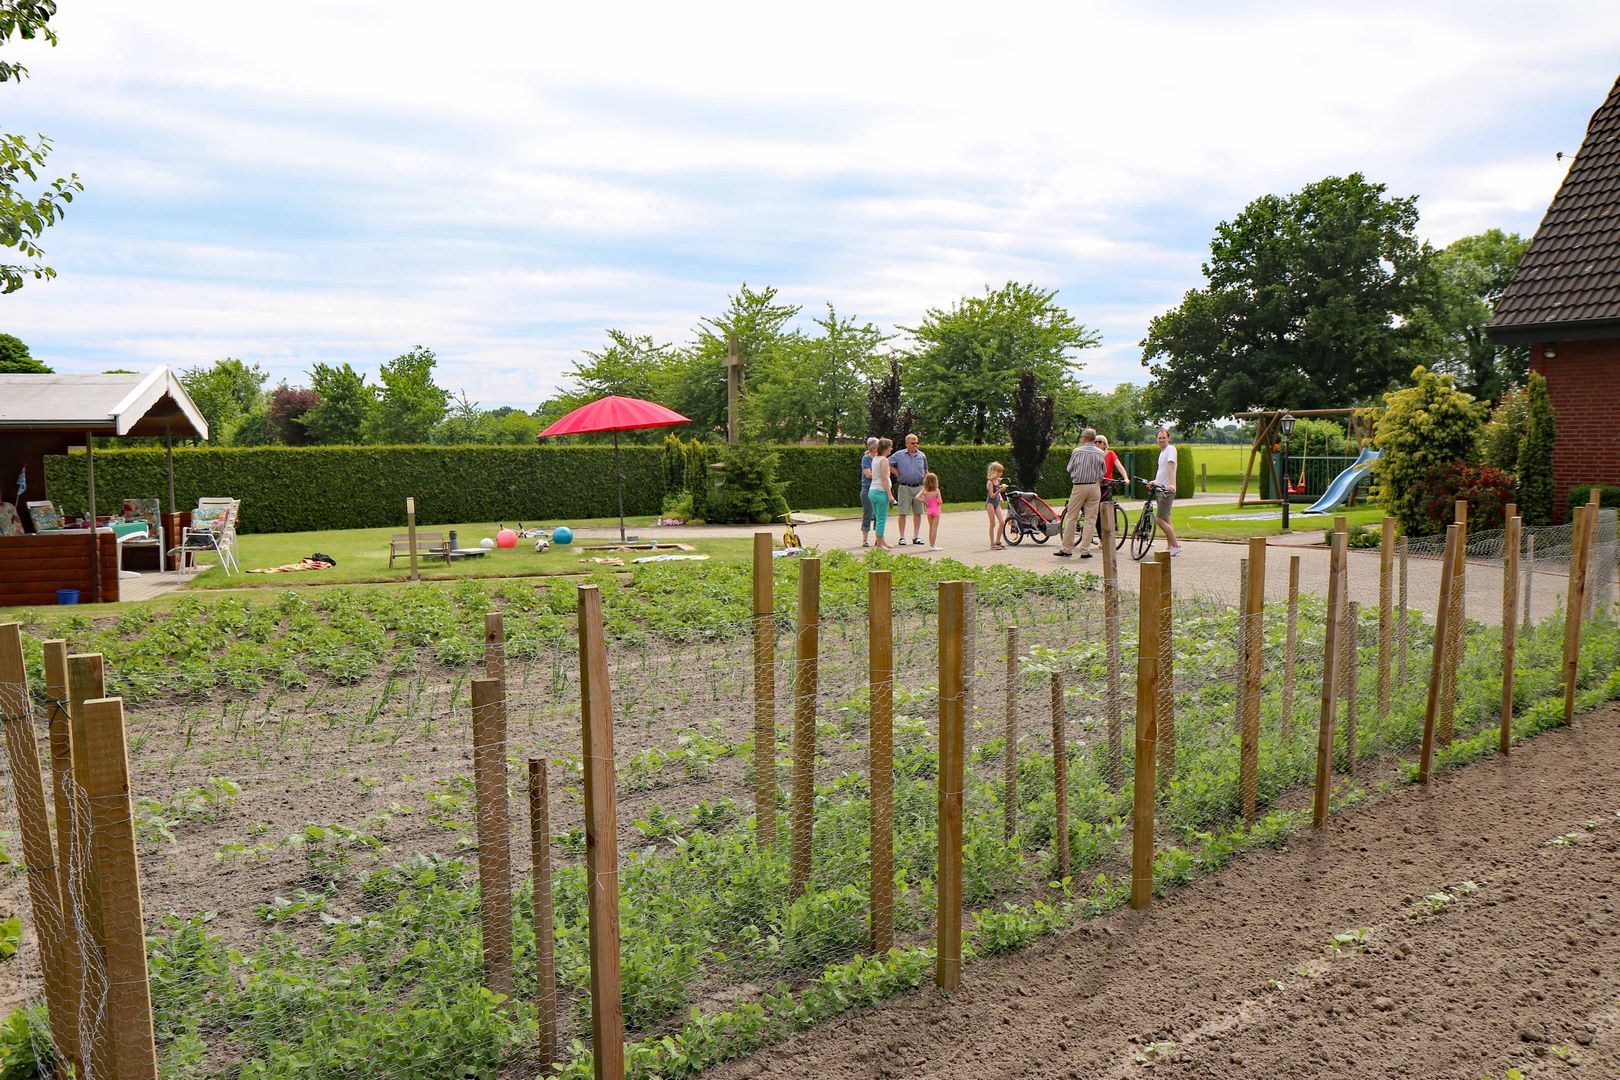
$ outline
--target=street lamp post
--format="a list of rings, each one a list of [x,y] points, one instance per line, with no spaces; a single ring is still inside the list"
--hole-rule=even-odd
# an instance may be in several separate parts
[[[1282,531],[1287,534],[1290,530],[1290,483],[1291,471],[1289,456],[1292,432],[1296,421],[1290,413],[1285,412],[1279,421],[1283,440],[1283,458],[1281,483],[1282,509]]]

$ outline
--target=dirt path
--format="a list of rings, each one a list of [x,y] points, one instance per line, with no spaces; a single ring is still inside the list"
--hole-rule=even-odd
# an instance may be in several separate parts
[[[1517,750],[1511,761],[1485,761],[1438,778],[1431,791],[1410,788],[1342,814],[1322,835],[1301,837],[1284,848],[1240,858],[1224,872],[1182,889],[1144,913],[1124,912],[1088,923],[1044,947],[967,967],[962,991],[947,1000],[931,992],[914,994],[830,1024],[709,1074],[716,1077],[1229,1078],[1503,1077],[1512,1065],[1528,1076],[1620,1076],[1620,792],[1611,764],[1620,753],[1620,707],[1608,706]],[[1367,927],[1365,951],[1349,946],[1335,959],[1326,945],[1335,934]],[[1421,899],[1444,889],[1456,898],[1435,916],[1414,913]],[[1462,881],[1477,882],[1477,892],[1458,894]]]

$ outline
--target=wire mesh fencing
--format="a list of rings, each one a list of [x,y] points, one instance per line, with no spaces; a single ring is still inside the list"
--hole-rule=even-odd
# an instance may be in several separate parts
[[[638,1076],[689,1073],[846,1009],[932,982],[951,987],[978,956],[1011,950],[1129,900],[1134,842],[1152,815],[1147,887],[1159,894],[1310,823],[1318,797],[1336,808],[1413,777],[1432,711],[1436,768],[1495,750],[1504,689],[1502,587],[1510,562],[1502,537],[1469,537],[1464,582],[1444,639],[1435,630],[1443,540],[1405,540],[1405,559],[1348,559],[1320,593],[1280,548],[1215,581],[1169,565],[1169,594],[1139,591],[1141,567],[1121,558],[1113,575],[976,573],[960,593],[902,560],[773,561],[761,611],[739,590],[712,596],[682,579],[631,617],[610,585],[595,598],[602,636],[580,632],[581,602],[562,591],[468,589],[390,603],[355,592],[315,605],[293,593],[267,604],[182,602],[174,615],[70,626],[70,646],[106,656],[105,683],[75,696],[47,684],[49,647],[28,638],[6,707],[8,743],[47,735],[43,787],[58,836],[87,834],[58,861],[59,948],[47,949],[32,873],[8,875],[5,901],[21,914],[22,947],[8,995],[40,1060],[64,1052],[84,1076],[126,1075],[107,1056],[141,1040],[128,1015],[130,971],[145,977],[152,1057],[168,1076],[317,1077],[532,1075],[546,1065],[586,1076],[604,1053]],[[64,784],[49,770],[53,714],[71,725],[109,695],[120,697],[130,773],[123,823],[141,874],[95,856],[118,829],[70,760]],[[1574,689],[1582,708],[1619,695],[1620,635],[1613,622],[1613,514],[1594,524]],[[1561,722],[1569,619],[1554,610],[1515,630],[1511,723],[1518,736]],[[1526,530],[1515,552],[1545,596],[1578,538],[1570,529]],[[145,914],[145,957],[108,944],[106,912]],[[25,839],[17,804],[7,803],[6,832]],[[1148,761],[1137,754],[1145,716],[1152,715]]]

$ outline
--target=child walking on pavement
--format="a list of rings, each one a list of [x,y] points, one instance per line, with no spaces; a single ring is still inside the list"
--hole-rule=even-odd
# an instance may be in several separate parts
[[[930,472],[925,473],[921,495],[924,511],[928,520],[929,538],[929,550],[936,551],[942,550],[937,543],[939,526],[943,500],[939,480],[936,473]]]

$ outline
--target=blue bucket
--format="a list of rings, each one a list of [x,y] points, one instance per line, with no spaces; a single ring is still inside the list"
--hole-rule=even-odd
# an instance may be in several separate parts
[[[74,589],[61,589],[57,591],[57,601],[59,605],[78,605],[80,597],[80,590]]]

